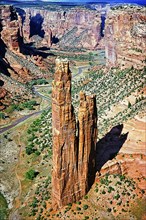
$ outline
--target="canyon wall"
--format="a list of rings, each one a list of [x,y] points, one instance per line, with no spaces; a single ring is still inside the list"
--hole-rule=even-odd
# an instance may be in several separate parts
[[[132,67],[137,68],[142,69],[145,65],[146,45],[145,47],[146,35],[146,19],[145,8],[139,7],[135,7],[125,6],[117,8],[114,9],[116,10],[110,10],[107,15],[105,27],[105,47],[106,61],[108,66],[119,66],[124,68],[134,66]]]
[[[63,49],[66,48],[75,48],[95,49],[98,45],[101,38],[101,13],[94,10],[90,10],[85,8],[79,7],[72,8],[62,9],[56,6],[53,10],[46,9],[28,8],[23,8],[23,11],[18,11],[22,18],[23,22],[23,35],[26,41],[30,41],[32,40],[36,41],[41,39],[41,45],[45,45],[50,47],[53,43],[53,47],[59,47]]]
[[[21,40],[20,35],[20,28],[19,24],[18,17],[14,8],[14,7],[6,5],[2,6],[0,6],[0,37],[1,39],[9,49],[14,51],[19,52],[20,50],[20,45],[19,45]]]
[[[56,70],[52,87],[52,118],[53,140],[53,163],[52,186],[52,197],[53,207],[59,208],[66,204],[71,203],[80,199],[87,193],[91,186],[94,180],[95,176],[95,155],[97,135],[97,116],[96,101],[95,96],[88,96],[86,97],[84,93],[80,93],[80,104],[78,122],[78,135],[76,136],[77,131],[76,124],[75,116],[72,104],[71,97],[71,73],[69,69],[69,64],[67,60],[62,60],[56,59]]]

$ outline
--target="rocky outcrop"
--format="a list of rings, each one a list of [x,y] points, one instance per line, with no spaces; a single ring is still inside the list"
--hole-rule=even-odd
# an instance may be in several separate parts
[[[146,31],[146,19],[145,10],[144,8],[123,6],[124,7],[116,8],[115,10],[111,10],[109,11],[106,19],[105,32],[105,49],[107,65],[110,66],[120,66],[124,68],[133,66],[140,69],[144,67],[145,63],[145,57],[146,49],[145,45],[146,35],[145,29]]]
[[[3,84],[4,89],[8,91],[13,95],[25,96],[25,94],[28,98],[30,96],[31,98],[31,93],[25,85],[22,84],[18,82],[16,83],[17,82],[13,79],[4,75],[5,74],[0,73],[0,80],[4,82],[4,86]],[[30,95],[27,94],[29,94],[30,92]]]
[[[17,81],[10,77],[3,75],[5,74],[0,73],[0,86],[1,84],[0,91],[0,110],[2,110],[8,107],[9,106],[13,103],[18,104],[18,103],[32,98],[32,94],[30,90],[27,88],[21,83]]]
[[[79,200],[82,196],[86,194],[90,187],[93,182],[95,175],[95,151],[97,135],[97,115],[96,102],[95,96],[86,97],[84,93],[80,93],[80,106],[79,111],[78,132],[78,136],[76,136],[76,123],[75,116],[71,100],[71,73],[69,69],[69,64],[67,60],[62,60],[56,59],[56,70],[52,87],[52,117],[53,139],[53,163],[52,186],[52,197],[53,207],[59,208],[68,203]]]
[[[45,45],[49,47],[53,44],[53,47],[59,47],[63,49],[66,48],[76,48],[95,49],[98,45],[101,38],[101,16],[100,12],[79,7],[71,8],[72,9],[67,8],[61,9],[56,6],[53,10],[48,10],[33,8],[23,8],[24,12],[23,15],[24,19],[23,26],[23,35],[26,41],[33,40],[33,36],[37,35],[42,38],[41,45]],[[35,25],[38,28],[34,28]]]
[[[20,40],[21,42],[19,27],[19,23],[17,15],[15,10],[12,6],[4,5],[5,6],[0,6],[0,18],[1,18],[0,22],[1,38],[5,44],[10,50],[18,52],[20,51]]]
[[[50,48],[52,45],[52,33],[51,29],[45,26],[44,27],[45,36],[42,42],[42,44]]]
[[[6,89],[5,89],[1,87],[0,88],[0,110],[3,110],[5,108],[5,104],[4,102],[6,95],[7,97],[7,93]]]
[[[30,11],[28,8],[25,15],[25,19],[24,17],[21,18],[24,20],[23,23],[23,29],[22,27],[23,32],[22,30],[23,34],[24,40],[26,40],[26,42],[29,42],[30,40],[30,20],[31,14],[30,16]],[[24,15],[22,14],[19,16],[23,16]]]

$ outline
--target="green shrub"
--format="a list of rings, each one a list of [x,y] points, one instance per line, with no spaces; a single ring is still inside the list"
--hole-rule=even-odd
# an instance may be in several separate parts
[[[121,181],[125,179],[125,176],[123,175],[119,175],[119,177]]]
[[[40,208],[40,213],[43,213],[43,208]]]
[[[120,197],[120,195],[118,194],[114,196],[114,199],[118,200]]]
[[[112,191],[116,191],[115,190],[113,187],[109,186],[108,191],[110,194]]]
[[[6,110],[7,113],[11,113],[15,110],[17,109],[17,105],[13,104],[11,104]]]
[[[30,180],[33,180],[38,174],[38,172],[34,171],[36,170],[30,169],[27,173],[26,171],[25,177]]]
[[[89,219],[89,216],[85,216],[84,219],[85,220]]]
[[[81,209],[81,208],[77,206],[76,209],[78,211],[82,210]]]
[[[0,192],[0,219],[5,220],[9,219],[8,218],[8,205],[6,200],[2,194]]]
[[[95,188],[95,192],[98,192],[98,188]]]
[[[81,203],[81,201],[77,201],[76,204],[80,205]]]
[[[102,194],[106,194],[106,193],[103,189]]]
[[[128,103],[128,108],[132,107],[131,106],[131,103],[129,101]]]
[[[88,209],[88,205],[86,203],[83,207],[83,210],[87,210]]]
[[[5,119],[5,114],[2,112],[0,112],[0,119]]]
[[[46,208],[46,202],[44,200],[42,204],[43,208],[47,209]]]
[[[29,155],[35,152],[37,150],[35,149],[30,146],[29,146],[27,147],[26,148],[26,154]]]
[[[35,153],[38,157],[40,154],[41,153],[37,150],[36,149]]]

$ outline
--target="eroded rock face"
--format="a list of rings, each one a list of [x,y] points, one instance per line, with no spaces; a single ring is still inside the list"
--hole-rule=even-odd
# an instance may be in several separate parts
[[[4,5],[5,6],[0,6],[0,19],[1,17],[0,24],[1,38],[5,44],[10,50],[18,52],[20,51],[20,36],[19,23],[17,15],[15,10],[12,6]]]
[[[95,96],[86,97],[84,93],[80,93],[80,104],[79,115],[78,130],[79,136],[76,136],[76,123],[75,116],[71,100],[71,73],[69,69],[69,64],[67,60],[62,60],[56,59],[56,70],[54,79],[52,87],[52,116],[53,138],[53,164],[52,187],[52,195],[53,207],[59,208],[71,202],[79,200],[82,196],[86,194],[90,187],[93,182],[95,175],[95,151],[97,135],[97,115],[96,102]]]
[[[41,44],[49,47],[53,44],[54,47],[66,48],[76,48],[95,49],[98,45],[98,44],[101,39],[101,16],[100,12],[83,8],[78,8],[68,9],[65,11],[56,7],[55,10],[33,9],[34,8],[29,9],[25,8],[23,9],[25,13],[23,27],[23,35],[27,42],[33,39],[32,35],[37,35],[43,38]],[[31,31],[31,26],[37,26],[37,30],[36,28]]]
[[[82,193],[82,195],[85,195],[86,193],[90,188],[94,181],[95,173],[96,172],[95,167],[95,163],[96,147],[95,149],[97,138],[97,116],[96,101],[95,96],[87,96],[82,92],[80,92],[80,105],[79,109],[78,118],[79,124],[78,122],[79,141],[78,166],[79,180]]]
[[[105,28],[105,50],[107,62],[108,67],[109,66],[120,66],[124,68],[133,66],[140,69],[144,67],[145,63],[145,57],[146,49],[145,45],[146,35],[146,19],[145,10],[144,8],[138,9],[137,7],[133,7],[133,8],[128,7],[122,9],[110,10],[107,16]]]
[[[0,110],[3,110],[5,108],[4,103],[5,98],[7,94],[7,90],[1,87],[0,88]]]

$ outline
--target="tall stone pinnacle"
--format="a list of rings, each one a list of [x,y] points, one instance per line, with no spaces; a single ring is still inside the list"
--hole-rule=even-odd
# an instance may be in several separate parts
[[[78,137],[76,137],[76,124],[74,112],[71,100],[71,73],[69,69],[69,62],[65,60],[56,59],[56,70],[52,87],[52,118],[53,140],[53,163],[52,186],[52,197],[53,207],[59,208],[69,203],[76,201],[80,199],[86,194],[93,182],[95,175],[95,153],[97,134],[97,116],[96,101],[95,96],[86,97],[84,93],[80,93],[80,102],[78,128]]]

